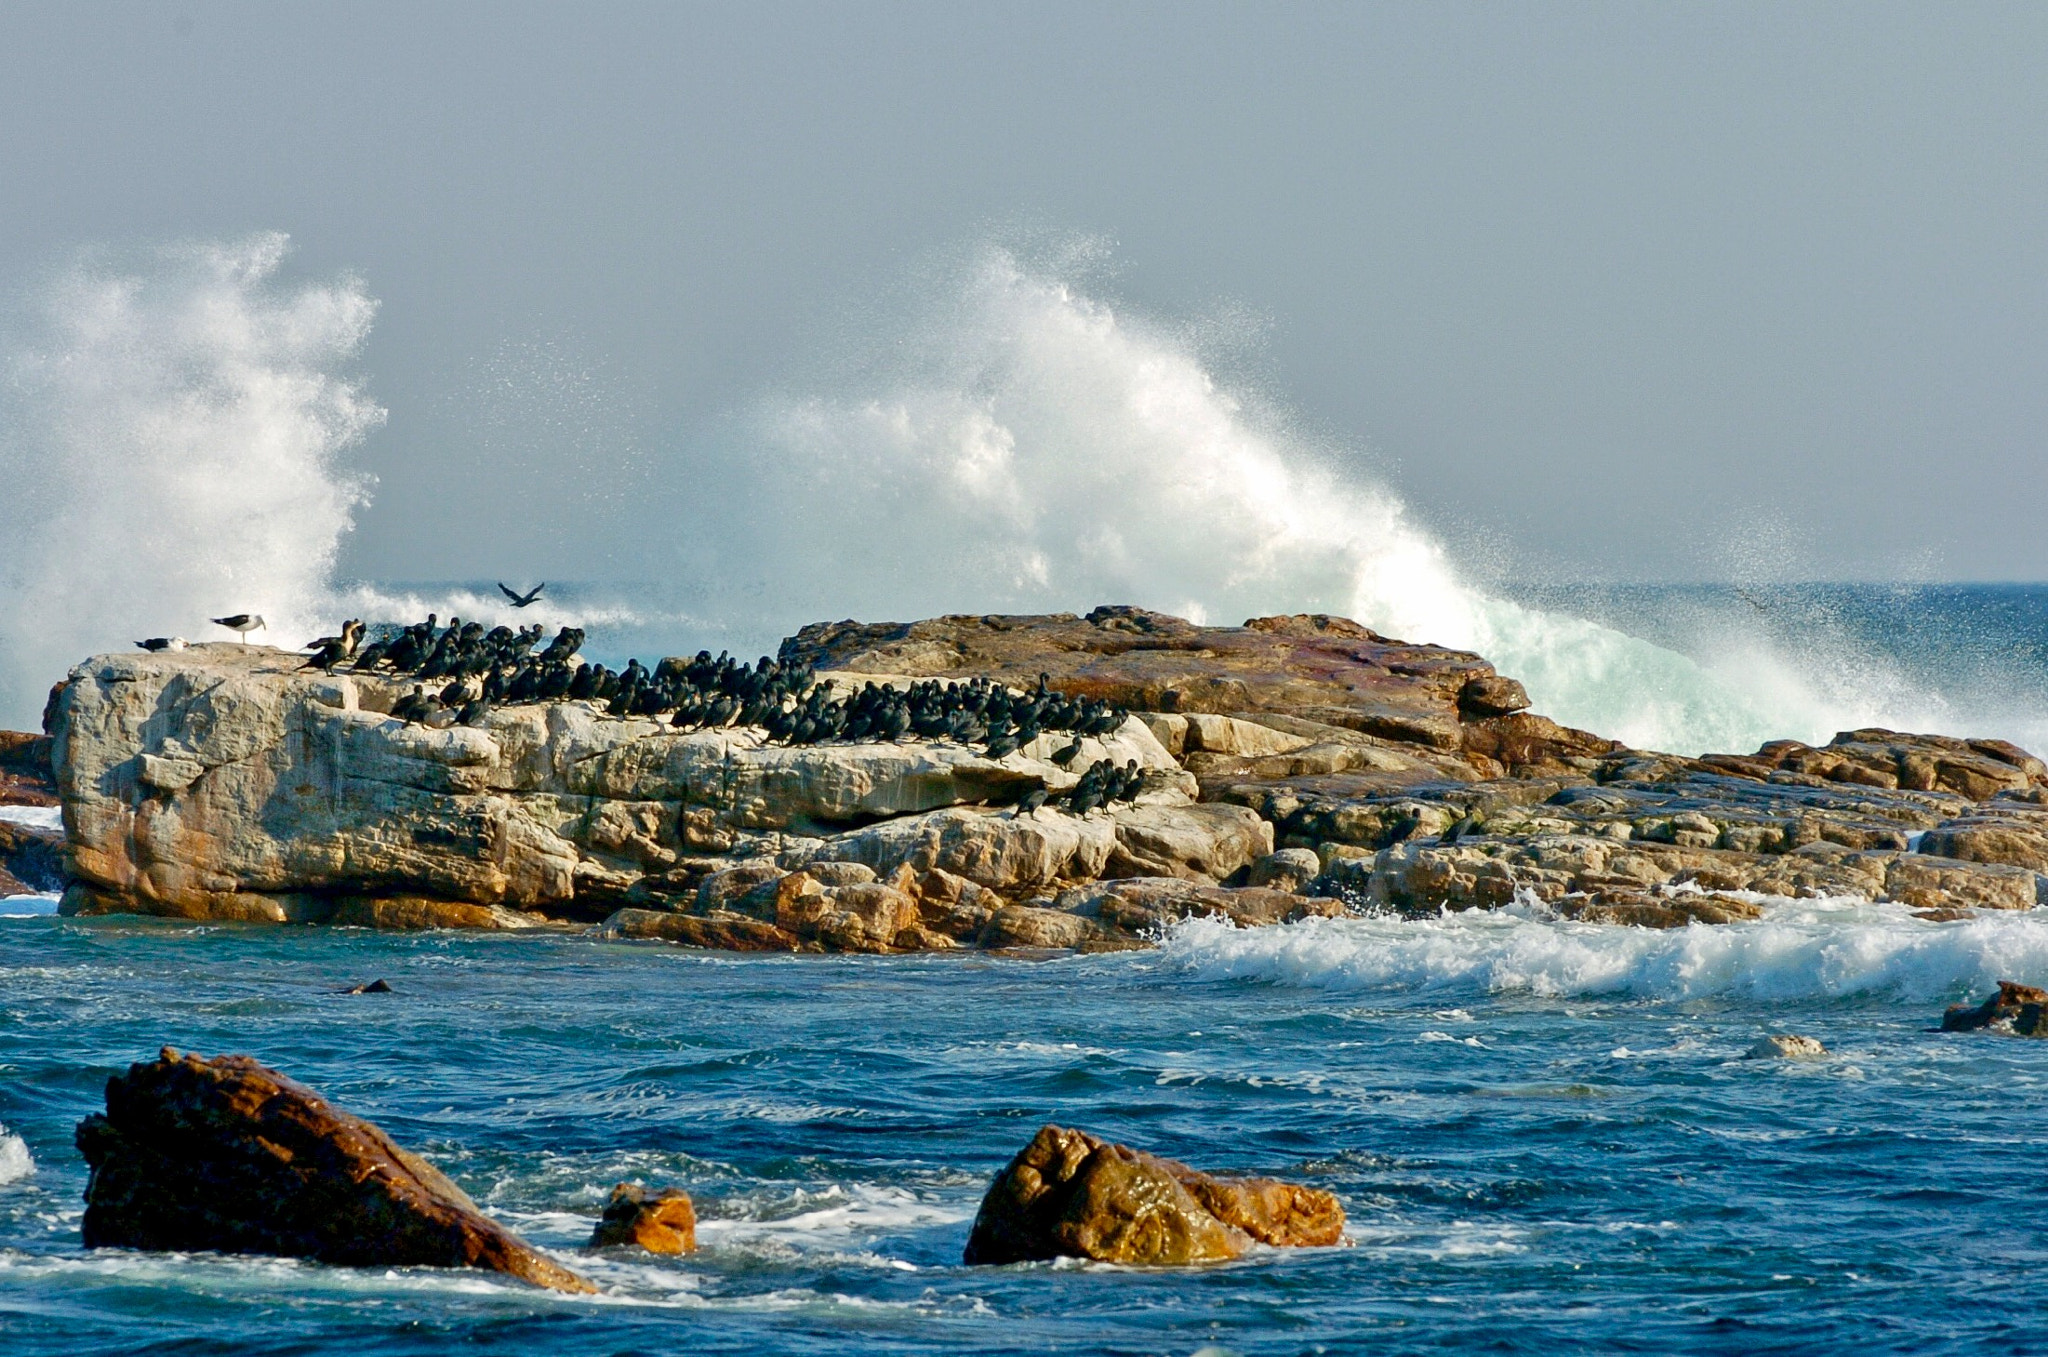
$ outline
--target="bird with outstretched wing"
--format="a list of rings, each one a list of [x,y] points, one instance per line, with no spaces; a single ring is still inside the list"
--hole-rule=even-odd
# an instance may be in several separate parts
[[[537,585],[529,592],[522,595],[507,586],[502,582],[498,582],[498,586],[515,608],[523,608],[534,603],[546,586],[545,581]]]

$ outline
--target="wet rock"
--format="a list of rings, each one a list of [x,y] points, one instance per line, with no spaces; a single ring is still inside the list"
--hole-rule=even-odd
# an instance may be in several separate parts
[[[269,1254],[361,1267],[481,1267],[564,1292],[592,1292],[593,1286],[492,1220],[438,1170],[399,1147],[377,1126],[332,1107],[314,1092],[245,1056],[202,1058],[166,1048],[156,1061],[137,1064],[107,1082],[107,1112],[83,1120],[75,1138],[91,1170],[81,1230],[86,1247]]]
[[[1986,1029],[2030,1037],[2048,1036],[2048,990],[2007,981],[1998,981],[1998,992],[1977,1006],[1957,1005],[1946,1010],[1941,1026],[1944,1032],[1960,1032]]]
[[[1340,1242],[1345,1215],[1332,1194],[1275,1180],[1221,1178],[1074,1130],[1048,1125],[996,1177],[977,1214],[963,1257],[968,1264],[998,1264],[1066,1257],[1139,1265],[1184,1265],[1238,1258],[1256,1241],[1279,1246],[1330,1245]]]
[[[654,1192],[638,1184],[621,1183],[615,1186],[590,1242],[590,1248],[636,1247],[655,1254],[678,1255],[696,1251],[696,1219],[692,1199],[680,1189],[669,1188]]]
[[[1134,938],[1152,938],[1169,924],[1191,917],[1221,917],[1243,927],[1267,926],[1312,917],[1335,917],[1343,912],[1343,904],[1334,898],[1309,897],[1264,887],[1235,888],[1215,886],[1179,878],[1132,878],[1097,883],[1064,891],[1054,901],[1057,910],[1096,921],[1106,929]]]
[[[388,994],[394,992],[388,982],[382,979],[377,979],[372,981],[355,985],[339,992],[348,995],[381,994]]]
[[[1662,929],[1683,927],[1693,924],[1724,924],[1761,918],[1764,908],[1753,900],[1713,893],[1677,892],[1666,894],[1609,891],[1587,898],[1566,897],[1553,905],[1560,914],[1580,921]]]
[[[0,888],[0,895],[31,891],[50,892],[64,889],[67,875],[63,861],[61,832],[54,832],[18,823],[0,821],[0,873],[13,880],[20,889]]]
[[[1137,946],[1134,939],[1103,927],[1095,920],[1061,910],[1022,905],[1009,905],[995,912],[977,940],[979,946],[992,950],[1010,948],[1059,950],[1077,950],[1114,945]]]
[[[1829,1055],[1827,1048],[1817,1039],[1795,1034],[1774,1034],[1761,1038],[1743,1053],[1745,1059],[1817,1059]]]
[[[626,907],[613,914],[600,926],[600,935],[610,939],[657,940],[704,948],[746,952],[796,952],[813,949],[803,939],[769,922],[734,913],[722,912],[701,916]]]

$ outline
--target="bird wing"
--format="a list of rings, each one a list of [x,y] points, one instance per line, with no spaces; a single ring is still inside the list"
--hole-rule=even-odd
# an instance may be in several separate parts
[[[522,602],[521,596],[500,581],[496,585],[506,597],[516,603]]]

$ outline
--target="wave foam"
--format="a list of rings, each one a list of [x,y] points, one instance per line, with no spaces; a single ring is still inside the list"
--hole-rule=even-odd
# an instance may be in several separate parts
[[[37,1169],[25,1141],[19,1136],[9,1132],[0,1124],[0,1185],[11,1183],[32,1175]]]
[[[1516,992],[1548,997],[1613,996],[1666,1000],[1724,997],[1775,1001],[1887,996],[1923,1003],[1987,988],[1999,978],[2048,984],[2048,913],[1988,913],[1964,920],[1933,922],[1916,919],[1901,907],[1848,901],[1800,901],[1773,906],[1760,921],[1659,930],[1549,920],[1514,911],[1472,911],[1425,919],[1349,918],[1245,930],[1214,920],[1190,920],[1169,934],[1160,957],[1165,966],[1192,979],[1254,981],[1344,993]]]
[[[0,560],[0,721],[31,728],[49,685],[80,658],[171,631],[196,639],[220,635],[206,619],[229,612],[260,612],[285,644],[299,642],[321,619],[339,544],[367,495],[367,481],[340,471],[335,456],[382,422],[385,412],[335,370],[355,356],[377,308],[358,280],[292,288],[277,281],[288,238],[271,232],[237,242],[163,247],[136,258],[84,258],[46,285],[33,329],[9,354],[0,421],[0,537],[15,547]]]

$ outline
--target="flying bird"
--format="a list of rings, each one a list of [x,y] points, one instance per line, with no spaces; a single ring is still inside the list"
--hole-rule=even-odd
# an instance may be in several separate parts
[[[262,615],[235,614],[228,616],[210,619],[216,624],[237,632],[240,636],[242,643],[246,644],[246,636],[249,631],[267,627]]]
[[[530,605],[538,598],[545,587],[545,581],[537,585],[529,592],[523,595],[516,592],[502,582],[498,582],[498,586],[515,608],[523,608]]]

